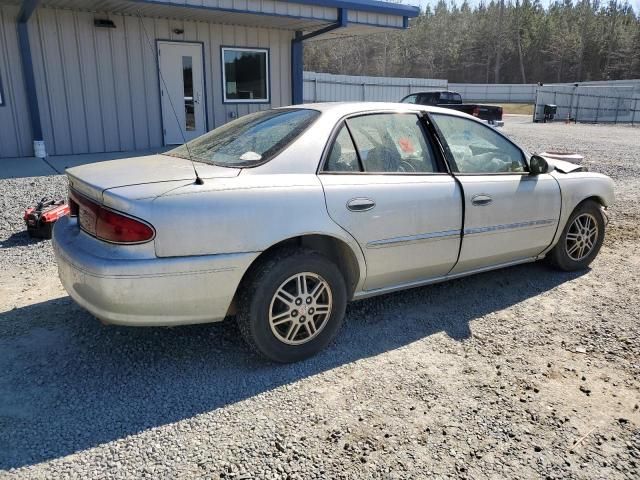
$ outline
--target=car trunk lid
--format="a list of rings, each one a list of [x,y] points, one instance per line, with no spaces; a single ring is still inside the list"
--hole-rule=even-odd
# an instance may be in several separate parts
[[[147,193],[151,192],[155,195],[159,195],[175,187],[176,182],[184,182],[195,181],[195,175],[192,163],[188,160],[171,156],[158,154],[154,155],[94,163],[71,168],[66,171],[69,181],[70,188],[98,202],[103,203],[103,192],[111,189],[136,185],[146,185],[157,184],[151,189],[144,189]],[[196,162],[195,166],[201,179],[236,177],[242,169],[222,167]]]

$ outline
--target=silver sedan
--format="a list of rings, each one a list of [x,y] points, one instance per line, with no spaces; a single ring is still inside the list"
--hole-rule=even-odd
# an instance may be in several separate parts
[[[405,104],[339,103],[297,106],[258,112],[241,118],[164,154],[76,167],[68,170],[71,215],[55,224],[54,245],[61,281],[72,298],[106,323],[149,326],[213,322],[235,314],[245,339],[260,353],[273,360],[286,362],[304,359],[325,347],[338,333],[348,301],[442,281],[484,271],[544,259],[562,270],[584,269],[593,261],[603,242],[607,217],[604,209],[613,202],[613,182],[607,177],[574,165],[529,154],[510,139],[472,117],[450,110]]]

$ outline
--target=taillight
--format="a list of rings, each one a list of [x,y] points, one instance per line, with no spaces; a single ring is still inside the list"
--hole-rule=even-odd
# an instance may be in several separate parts
[[[119,243],[139,243],[148,241],[152,239],[154,235],[153,229],[147,224],[132,218],[120,214],[113,211],[101,208],[96,227],[96,236],[101,239],[112,242]]]
[[[154,236],[154,230],[152,226],[140,220],[103,207],[89,199],[75,192],[70,192],[70,207],[72,216],[78,216],[80,228],[89,234],[107,242],[130,244],[150,241]]]

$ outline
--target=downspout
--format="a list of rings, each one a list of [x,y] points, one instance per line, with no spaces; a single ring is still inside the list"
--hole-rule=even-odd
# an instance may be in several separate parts
[[[28,22],[41,0],[24,0],[19,13],[17,23],[17,30],[26,94],[29,112],[31,131],[35,156],[41,158],[46,157],[46,151],[42,131],[36,88],[34,71],[28,29]]]
[[[337,22],[321,29],[305,34],[300,31],[296,31],[294,40],[292,39],[291,55],[292,83],[292,104],[299,104],[303,103],[303,62],[304,50],[303,41],[318,36],[336,29],[346,27],[348,22],[347,17],[349,12],[344,8],[339,8]]]

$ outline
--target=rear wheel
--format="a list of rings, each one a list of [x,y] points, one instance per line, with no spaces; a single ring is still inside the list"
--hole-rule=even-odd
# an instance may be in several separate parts
[[[239,300],[237,320],[244,339],[258,352],[269,359],[279,362],[294,362],[312,356],[327,346],[336,335],[343,321],[347,297],[345,281],[338,267],[328,259],[315,251],[303,249],[284,249],[268,257],[255,268],[243,284]]]
[[[549,261],[555,267],[565,271],[573,271],[587,268],[597,255],[604,240],[605,230],[605,223],[600,209],[600,205],[594,201],[588,200],[579,205],[574,211],[567,222],[558,242],[549,255]]]

